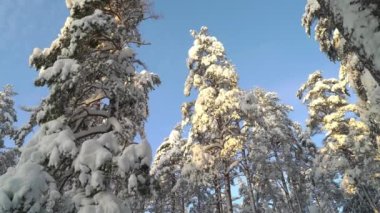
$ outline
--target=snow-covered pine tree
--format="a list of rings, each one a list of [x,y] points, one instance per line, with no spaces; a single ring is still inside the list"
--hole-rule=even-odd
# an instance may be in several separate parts
[[[192,211],[209,213],[213,212],[214,207],[212,203],[215,198],[209,186],[212,181],[209,175],[196,170],[193,166],[187,163],[191,161],[192,153],[185,153],[189,148],[189,144],[186,144],[187,139],[182,137],[183,131],[183,126],[178,124],[171,132],[168,138],[165,139],[158,149],[151,169],[151,174],[156,182],[155,194],[148,209],[145,211],[154,212],[169,212],[173,213],[180,212],[192,212]]]
[[[240,156],[239,165],[243,179],[241,183],[241,189],[243,200],[243,212],[306,212],[310,201],[309,197],[310,189],[308,176],[312,163],[313,156],[316,150],[307,133],[303,131],[300,125],[294,122],[288,117],[288,113],[292,110],[291,106],[279,103],[279,99],[275,93],[271,92],[267,92],[261,89],[255,89],[253,90],[244,92],[241,98],[240,107],[242,111],[241,115],[244,121],[244,126],[242,130],[246,136],[247,140],[243,145]]]
[[[376,0],[361,0],[363,1],[353,0],[342,1],[336,0],[308,0],[305,9],[305,13],[302,20],[302,24],[306,28],[306,32],[310,35],[310,29],[314,21],[318,20],[316,31],[320,31],[316,35],[317,40],[321,41],[321,50],[327,53],[334,60],[338,59],[335,51],[330,41],[332,40],[334,31],[337,30],[347,42],[347,48],[356,53],[358,59],[362,64],[371,74],[378,84],[380,84],[380,38],[380,16],[379,12],[380,8],[380,2]],[[317,29],[320,29],[324,28],[323,32]]]
[[[9,167],[12,167],[16,165],[19,157],[19,152],[17,149],[13,148],[9,149],[4,149],[0,150],[0,175],[2,175],[6,172]]]
[[[32,129],[34,124],[38,124],[39,129],[28,144],[23,147],[19,163],[0,178],[0,212],[106,212],[111,213],[130,212],[129,201],[135,193],[146,191],[148,170],[151,162],[151,149],[144,132],[144,123],[148,115],[147,99],[149,91],[160,82],[157,76],[146,71],[138,72],[137,68],[145,66],[135,56],[131,44],[143,45],[137,26],[147,15],[148,6],[144,0],[65,0],[71,12],[58,37],[48,49],[35,49],[30,57],[30,64],[40,72],[35,82],[36,86],[48,86],[49,94],[34,112],[28,126],[22,130],[21,136],[25,136],[28,131]],[[141,139],[140,144],[134,141],[138,134]]]
[[[4,141],[5,137],[13,138],[16,134],[16,130],[14,124],[17,120],[16,112],[14,108],[13,96],[17,94],[13,91],[13,87],[10,85],[6,85],[2,91],[0,91],[0,175],[4,174],[7,170],[7,168],[15,165],[17,161],[18,155],[18,151],[13,148],[5,147]]]
[[[369,127],[357,117],[359,112],[358,108],[355,104],[350,104],[347,99],[349,94],[347,88],[348,80],[343,66],[340,70],[340,79],[324,79],[320,72],[318,71],[310,75],[308,81],[302,86],[298,92],[298,97],[304,101],[308,107],[309,113],[309,117],[307,125],[313,134],[322,133],[326,132],[326,137],[323,139],[324,145],[318,152],[314,165],[313,180],[317,188],[316,195],[317,199],[330,200],[328,203],[322,202],[317,202],[321,211],[330,211],[337,212],[339,208],[351,203],[353,199],[357,201],[361,204],[354,207],[357,209],[344,209],[355,212],[360,210],[369,209],[375,211],[379,208],[378,204],[379,196],[378,188],[379,184],[377,179],[380,169],[378,161],[376,158],[377,152],[376,143],[371,136]],[[340,181],[340,187],[336,184]]]
[[[183,165],[183,148],[186,141],[182,136],[182,129],[181,125],[177,125],[171,132],[168,138],[167,137],[157,150],[150,172],[158,184],[154,197],[151,203],[151,212],[162,213],[166,212],[170,213],[185,212],[186,203],[190,198],[186,195],[191,194],[190,187],[184,187],[183,183],[179,183],[181,173],[181,169]]]
[[[310,35],[310,28],[317,19],[315,30],[315,38],[320,44],[320,49],[328,55],[331,60],[340,62],[347,75],[350,85],[354,89],[358,96],[359,100],[358,104],[360,112],[359,115],[364,122],[369,126],[372,138],[377,141],[377,148],[380,144],[380,53],[379,49],[380,45],[380,14],[379,16],[380,5],[379,1],[373,0],[365,0],[361,1],[353,0],[342,1],[334,0],[330,1],[324,0],[308,0],[302,20],[302,24],[305,28],[307,33]]]
[[[231,169],[235,166],[233,157],[241,147],[243,142],[240,131],[239,98],[240,91],[237,85],[238,79],[234,66],[229,62],[226,56],[223,44],[214,37],[209,35],[206,27],[202,27],[200,32],[190,31],[195,40],[193,45],[189,50],[189,55],[187,61],[189,72],[185,85],[184,94],[188,96],[192,88],[198,89],[198,96],[195,101],[185,104],[183,108],[184,121],[190,126],[190,130],[188,140],[189,153],[192,155],[190,163],[194,169],[208,174],[211,179],[219,179],[218,187],[217,191],[221,191],[222,183],[225,187],[226,208],[225,212],[233,212],[231,189],[230,186],[232,180],[231,176]],[[221,209],[219,202],[216,209]],[[189,164],[184,169],[191,168]],[[193,174],[196,172],[187,172]]]
[[[10,85],[6,85],[0,93],[0,148],[4,148],[4,141],[5,137],[13,137],[15,133],[15,129],[14,124],[17,120],[16,112],[14,108],[14,103],[13,96],[17,94],[13,91],[13,87]]]
[[[359,1],[353,0],[344,1],[308,0],[302,22],[308,34],[310,35],[310,29],[314,22],[317,21],[315,29],[315,38],[320,44],[320,49],[328,55],[331,60],[340,62],[341,66],[341,72],[344,72],[345,78],[343,78],[349,82],[349,86],[353,88],[358,97],[358,101],[355,106],[356,114],[366,125],[368,129],[368,140],[372,142],[376,155],[375,159],[380,159],[380,55],[379,48],[380,44],[379,40],[380,32],[380,16],[378,12],[380,8],[380,4],[378,1],[370,0]],[[372,187],[380,188],[380,185],[377,184]],[[342,82],[338,84],[347,84]],[[342,77],[337,80],[341,81]],[[350,202],[351,204],[356,202]]]
[[[158,165],[162,163],[160,159],[172,159],[168,153],[174,153],[182,154],[183,167],[173,191],[185,184],[187,189],[191,188],[192,195],[184,197],[188,207],[200,212],[232,212],[232,195],[230,185],[235,179],[235,173],[245,178],[245,183],[248,188],[245,194],[250,202],[248,212],[259,212],[265,209],[270,210],[306,211],[310,199],[308,195],[310,187],[305,176],[310,169],[315,147],[312,143],[308,134],[302,131],[301,127],[293,122],[288,118],[289,106],[280,104],[276,95],[259,89],[247,92],[241,91],[237,85],[238,77],[233,66],[226,58],[223,46],[216,38],[209,35],[206,27],[202,27],[199,33],[192,31],[192,35],[195,39],[194,44],[189,51],[188,65],[190,72],[185,84],[185,95],[189,95],[192,88],[198,89],[198,96],[195,101],[184,103],[182,107],[183,120],[181,129],[189,127],[187,142],[181,147],[182,153],[166,140],[161,147],[156,161]],[[211,203],[204,202],[210,192],[214,195]],[[179,135],[177,130],[173,130],[169,138],[173,138],[172,133]],[[260,155],[260,145],[266,152]],[[253,108],[261,109],[253,112]],[[238,174],[238,167],[242,172]],[[178,141],[182,137],[176,137]]]

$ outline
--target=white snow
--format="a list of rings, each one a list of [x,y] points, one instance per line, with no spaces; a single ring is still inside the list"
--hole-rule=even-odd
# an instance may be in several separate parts
[[[10,199],[6,193],[0,189],[0,211],[3,212],[9,212],[12,207],[12,203]]]
[[[310,35],[310,27],[314,19],[314,16],[316,12],[320,9],[320,6],[317,0],[307,0],[307,3],[305,7],[305,13],[303,14],[302,21],[302,26],[304,26],[307,34]]]
[[[129,213],[131,212],[129,206],[126,205],[119,199],[110,192],[106,191],[102,192],[100,192],[94,195],[93,198],[86,197],[83,193],[78,193],[73,197],[73,201],[74,201],[76,206],[79,210],[78,213]]]
[[[332,10],[335,14],[339,14],[343,19],[343,26],[351,35],[351,41],[354,42],[355,46],[361,48],[360,51],[365,54],[368,58],[373,58],[374,65],[376,70],[380,72],[380,41],[379,18],[375,16],[371,13],[376,9],[375,5],[369,4],[367,8],[362,8],[360,3],[353,3],[353,1],[345,0],[347,1],[328,1]]]
[[[41,204],[46,203],[48,198],[44,194],[48,192],[56,196],[51,196],[51,199],[56,199],[59,194],[56,188],[54,180],[49,174],[44,171],[42,166],[35,163],[29,162],[25,162],[27,163],[19,164],[17,168],[8,169],[7,173],[0,177],[0,198],[2,202],[0,202],[0,208],[9,210],[20,207],[20,205],[30,205],[32,209],[28,212],[40,212]],[[9,202],[9,201],[11,201],[11,206]],[[8,199],[5,197],[8,196]]]
[[[69,10],[72,6],[73,5],[72,0],[66,0],[66,5],[68,9],[69,7]]]
[[[102,135],[97,139],[98,143],[102,145],[112,152],[113,153],[118,153],[120,150],[119,144],[117,143],[117,139],[112,132],[110,132]]]
[[[128,180],[128,189],[129,193],[133,193],[136,190],[138,182],[137,181],[136,175],[135,174],[131,174]]]
[[[84,142],[83,143],[80,151],[76,160],[76,170],[79,170],[81,164],[86,166],[92,170],[92,172],[96,170],[106,162],[112,159],[112,153],[101,144],[95,139],[91,139]]]
[[[68,76],[75,74],[78,70],[79,66],[76,61],[77,60],[69,59],[60,59],[55,62],[53,66],[46,69],[41,69],[37,80],[49,81],[50,80],[54,77],[59,76],[59,77],[62,81],[66,80]]]
[[[132,144],[126,147],[121,156],[120,156],[116,158],[115,159],[117,163],[119,171],[119,174],[123,176],[130,171],[143,165],[145,165],[150,166],[152,159],[152,154],[151,147],[147,140],[143,139],[139,144]]]
[[[40,163],[49,158],[49,165],[58,166],[60,159],[60,155],[68,155],[75,156],[78,151],[74,141],[74,137],[72,131],[68,127],[64,126],[64,119],[65,118],[61,117],[57,119],[42,125],[37,133],[26,146],[21,148],[22,154],[19,161],[23,163],[31,160],[31,161],[36,163]]]
[[[92,2],[98,2],[103,0],[66,0],[66,5],[68,9],[69,9],[75,6],[83,7],[84,5],[89,4]]]
[[[197,60],[198,58],[199,51],[201,48],[201,46],[199,45],[195,45],[191,47],[188,52],[188,56],[190,60]]]
[[[131,211],[127,205],[122,204],[121,200],[120,200],[111,193],[109,192],[100,192],[94,196],[94,199],[98,204],[96,211],[96,213],[130,213]]]
[[[57,147],[54,147],[50,155],[50,157],[49,161],[48,166],[53,166],[58,167],[59,161],[60,160],[59,156],[59,152]]]
[[[152,160],[152,150],[150,145],[146,139],[143,139],[141,143],[137,144],[135,147],[135,151],[138,158],[141,159],[141,165],[145,165],[149,166],[151,164]]]
[[[240,107],[243,112],[249,115],[250,114],[256,115],[256,114],[258,110],[257,101],[255,95],[253,91],[252,91],[244,93],[245,94],[240,97]]]
[[[91,175],[91,179],[90,184],[92,187],[96,189],[97,188],[103,189],[104,187],[104,185],[103,180],[104,182],[104,176],[102,171],[96,170],[98,171],[93,171]]]
[[[136,156],[135,155],[134,144],[127,146],[123,152],[122,155],[117,158],[117,163],[119,171],[119,174],[122,176],[126,176],[124,175],[130,171],[130,170],[134,168]]]
[[[380,123],[380,87],[369,72],[369,71],[365,69],[365,70],[361,76],[361,79],[365,88],[367,92],[368,100],[368,104],[369,108],[367,113],[363,114],[363,115],[367,120],[369,116],[373,118],[375,122]]]
[[[32,61],[36,58],[40,57],[43,53],[43,51],[39,48],[34,48],[32,53],[29,58],[29,64],[32,65]]]
[[[118,55],[119,62],[120,61],[127,59],[133,58],[135,54],[133,49],[129,47],[127,47],[123,48],[119,53],[119,57]]]

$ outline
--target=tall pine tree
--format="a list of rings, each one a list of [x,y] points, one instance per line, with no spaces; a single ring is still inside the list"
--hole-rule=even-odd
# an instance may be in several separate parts
[[[70,10],[70,14],[57,39],[46,49],[34,49],[29,63],[39,71],[35,86],[48,86],[49,94],[34,111],[29,124],[19,132],[20,140],[37,124],[40,128],[27,145],[23,146],[19,164],[0,178],[0,208],[2,212],[130,212],[132,207],[140,208],[137,204],[130,202],[137,194],[146,192],[148,171],[151,159],[151,148],[145,137],[144,123],[148,115],[148,92],[161,82],[157,76],[146,71],[138,72],[139,67],[144,68],[144,64],[136,58],[131,46],[144,44],[137,28],[140,22],[149,16],[147,4],[144,0],[66,0],[67,5]],[[135,140],[136,136],[142,139],[138,144]]]

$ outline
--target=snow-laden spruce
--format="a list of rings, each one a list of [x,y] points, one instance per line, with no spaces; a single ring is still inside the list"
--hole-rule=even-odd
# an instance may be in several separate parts
[[[40,72],[34,84],[49,87],[49,94],[33,112],[30,122],[19,131],[16,138],[20,146],[26,135],[38,124],[39,128],[30,141],[21,148],[20,160],[16,167],[8,170],[6,174],[0,177],[0,212],[81,212],[118,213],[131,211],[132,201],[140,192],[147,191],[148,171],[151,161],[151,149],[144,132],[144,124],[148,114],[148,94],[159,82],[159,77],[146,71],[138,72],[145,67],[136,57],[130,45],[145,43],[141,40],[137,27],[140,22],[146,18],[147,6],[143,0],[66,0],[67,5],[70,10],[70,14],[58,37],[48,49],[35,49],[30,57],[30,64]],[[140,142],[133,141],[139,134]]]

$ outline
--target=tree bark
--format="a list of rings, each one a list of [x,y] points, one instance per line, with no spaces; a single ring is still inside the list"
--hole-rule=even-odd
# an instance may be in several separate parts
[[[233,213],[232,197],[231,192],[230,179],[230,175],[228,172],[223,175],[225,175],[226,189],[225,193],[227,201],[227,212],[229,213]]]
[[[286,198],[288,202],[288,206],[289,206],[292,212],[294,212],[294,210],[291,198],[290,197],[290,193],[288,189],[288,185],[284,176],[282,169],[279,169],[279,171],[281,174],[281,180],[283,187],[284,193],[285,191]],[[276,150],[274,150],[274,155],[277,163],[280,163],[278,158],[278,154]]]
[[[248,162],[245,151],[246,150],[242,150],[243,160],[244,158],[245,167],[245,169],[243,165],[242,171],[243,170],[245,177],[246,175],[248,189],[248,193],[250,204],[251,209],[254,213],[258,212],[257,210],[256,203],[253,192],[252,181],[251,174],[249,168]]]
[[[216,209],[217,213],[222,213],[221,206],[221,196],[220,185],[219,185],[217,177],[215,177],[214,182],[216,202]]]
[[[176,195],[175,197],[176,193],[175,192],[171,192],[171,211],[172,213],[176,213]],[[171,187],[172,189],[175,185],[176,179],[175,181],[175,177],[173,174],[171,177]]]
[[[251,204],[251,209],[254,213],[258,212],[256,204],[255,197],[253,193],[253,189],[251,180],[250,176],[249,177],[248,179],[247,177],[248,182],[248,184],[247,182],[249,192],[248,195],[249,193],[249,197]],[[250,174],[248,174],[249,176]]]
[[[181,198],[181,207],[182,207],[182,213],[185,213],[185,200],[184,200],[184,197]],[[183,195],[182,195],[183,196]]]

